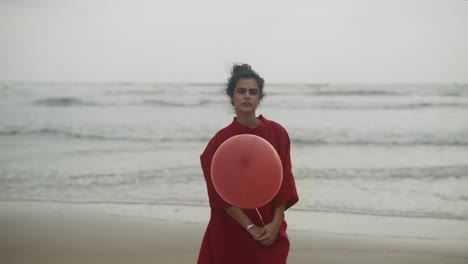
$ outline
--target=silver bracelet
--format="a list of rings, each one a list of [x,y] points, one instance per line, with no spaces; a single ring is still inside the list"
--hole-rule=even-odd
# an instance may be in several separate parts
[[[256,226],[255,224],[251,224],[247,226],[246,229],[248,231],[252,228]]]

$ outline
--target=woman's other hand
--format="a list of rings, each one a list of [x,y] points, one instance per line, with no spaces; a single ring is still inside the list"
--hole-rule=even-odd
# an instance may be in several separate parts
[[[268,246],[272,245],[276,238],[278,234],[280,228],[281,227],[273,222],[271,222],[262,228],[262,234],[258,237],[254,237],[254,239],[261,243],[263,245]]]

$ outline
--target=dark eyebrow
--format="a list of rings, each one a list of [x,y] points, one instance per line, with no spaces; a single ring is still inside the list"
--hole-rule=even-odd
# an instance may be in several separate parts
[[[237,87],[237,89],[241,89],[252,90],[259,90],[259,88],[251,88]]]

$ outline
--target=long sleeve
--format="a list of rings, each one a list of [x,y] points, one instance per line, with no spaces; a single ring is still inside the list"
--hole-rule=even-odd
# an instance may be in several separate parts
[[[201,163],[202,168],[205,179],[206,182],[210,207],[214,209],[221,209],[230,207],[231,205],[224,201],[218,193],[214,187],[211,176],[211,164],[213,156],[216,151],[218,146],[216,143],[216,136],[212,139],[211,139],[206,148],[200,157]]]
[[[298,196],[297,192],[294,178],[292,172],[292,168],[290,154],[290,140],[289,136],[285,130],[283,130],[280,137],[280,152],[279,154],[282,162],[283,168],[283,180],[279,191],[273,200],[274,207],[277,207],[283,203],[287,202],[286,209],[292,206],[298,202]]]

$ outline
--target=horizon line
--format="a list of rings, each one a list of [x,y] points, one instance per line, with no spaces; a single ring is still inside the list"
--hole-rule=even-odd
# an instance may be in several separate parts
[[[16,84],[21,83],[53,84],[125,84],[170,84],[204,85],[225,85],[227,82],[211,81],[101,81],[73,81],[57,80],[53,81],[41,80],[0,80],[0,84],[5,84],[12,83]],[[339,81],[321,82],[317,81],[297,82],[282,81],[278,82],[265,82],[265,85],[285,85],[283,84],[292,85],[332,85],[337,84],[360,85],[374,84],[381,85],[437,85],[468,85],[468,81],[461,82],[459,81],[435,81],[431,82],[423,81],[400,81],[390,82],[382,81],[378,82],[376,81]]]

